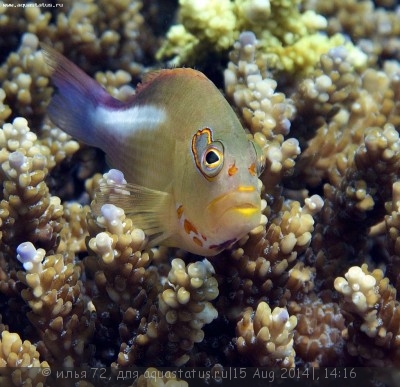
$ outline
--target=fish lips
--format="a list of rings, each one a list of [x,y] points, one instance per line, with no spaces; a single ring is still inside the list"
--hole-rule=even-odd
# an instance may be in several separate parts
[[[249,231],[258,225],[261,215],[261,200],[259,192],[254,188],[250,186],[240,186],[237,190],[221,195],[214,199],[208,204],[207,209],[217,219],[219,223],[223,223],[225,227],[235,227],[240,228],[241,225]]]

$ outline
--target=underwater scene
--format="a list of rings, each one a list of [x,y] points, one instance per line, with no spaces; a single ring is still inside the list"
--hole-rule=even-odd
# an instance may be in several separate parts
[[[398,386],[400,379],[400,286],[400,6],[397,0],[63,0],[41,2],[0,0],[0,386],[184,386],[230,385],[250,377],[265,385],[281,376],[281,385],[319,386],[315,371],[327,385]],[[203,370],[196,380],[184,370]]]

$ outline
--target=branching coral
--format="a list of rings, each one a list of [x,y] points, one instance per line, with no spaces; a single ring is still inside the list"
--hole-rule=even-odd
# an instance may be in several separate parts
[[[0,226],[1,236],[2,253],[12,257],[16,246],[24,241],[30,241],[44,248],[48,251],[55,251],[60,241],[59,234],[64,227],[63,232],[72,235],[69,229],[69,223],[65,224],[63,217],[63,207],[59,197],[51,195],[47,183],[52,169],[66,158],[75,153],[78,148],[77,142],[70,139],[70,137],[56,129],[45,128],[43,137],[41,141],[35,133],[31,132],[26,119],[18,117],[12,123],[6,123],[0,131],[0,144],[2,148],[0,155],[1,172],[0,179],[3,185],[3,190],[1,194],[0,215],[2,222]]]
[[[317,253],[317,269],[321,270],[328,285],[342,270],[341,264],[346,264],[346,259],[358,260],[362,258],[368,248],[367,240],[368,228],[378,223],[383,219],[385,212],[385,203],[391,199],[393,182],[398,179],[399,167],[399,135],[390,124],[386,124],[384,128],[370,128],[366,130],[364,142],[354,153],[354,160],[348,164],[344,163],[341,167],[341,171],[344,175],[337,186],[325,184],[325,206],[321,214],[320,223],[316,228],[318,237],[313,240],[313,248]],[[324,240],[324,246],[320,243]]]
[[[253,318],[251,316],[254,312],[251,310],[245,311],[243,318],[237,323],[237,330],[238,338],[236,344],[239,352],[251,358],[255,365],[260,366],[268,366],[293,367],[295,353],[293,347],[293,331],[297,323],[296,317],[289,315],[286,309],[277,307],[272,310],[266,303],[263,302],[258,305]]]
[[[342,336],[342,332],[345,328],[345,321],[338,304],[334,302],[324,303],[313,295],[307,297],[300,303],[293,301],[289,304],[288,309],[291,314],[297,317],[298,322],[294,334],[294,348],[297,354],[305,363],[316,367],[334,364],[338,366],[345,364],[348,360],[345,355],[345,342]]]
[[[12,53],[8,56],[7,60],[0,68],[0,80],[2,80],[2,87],[6,95],[6,99],[7,103],[12,109],[14,116],[20,116],[37,121],[45,114],[45,101],[51,96],[51,89],[48,78],[46,75],[46,70],[43,65],[43,59],[42,54],[38,49],[39,41],[36,35],[27,33],[22,36],[21,44],[17,52]]]
[[[107,91],[110,94],[114,97],[121,100],[126,100],[130,96],[134,94],[134,90],[129,84],[132,78],[130,74],[123,70],[118,70],[114,73],[109,71],[105,73],[100,72],[96,73],[95,78]]]
[[[388,251],[390,256],[388,264],[388,270],[387,275],[395,285],[397,292],[400,292],[400,263],[399,265],[400,257],[400,182],[396,181],[393,185],[392,196],[392,200],[386,203],[386,213],[384,223],[384,230],[386,231],[388,247]],[[375,227],[379,230],[381,225]]]
[[[94,304],[99,312],[101,324],[107,329],[109,314],[117,316],[120,320],[119,334],[123,341],[118,362],[123,365],[128,363],[133,364],[137,361],[137,348],[131,350],[127,349],[127,342],[132,339],[132,335],[136,336],[154,330],[151,320],[147,321],[147,317],[152,314],[151,304],[161,289],[158,272],[153,268],[149,268],[153,255],[153,251],[141,251],[145,245],[145,236],[142,230],[135,228],[130,219],[126,217],[123,210],[111,204],[102,205],[100,215],[95,219],[89,219],[89,232],[91,237],[87,244],[91,253],[85,260],[85,265],[94,277],[96,289],[93,299]],[[106,183],[114,182],[120,184],[126,183],[121,172],[112,170],[95,183],[100,187]],[[109,335],[116,335],[116,327],[110,329]],[[128,357],[125,352],[131,352]]]
[[[57,251],[71,251],[76,253],[86,251],[86,245],[85,241],[88,234],[87,218],[90,211],[90,209],[88,205],[83,206],[75,202],[70,203],[64,203],[64,217],[65,221],[68,225],[68,227],[63,227],[60,233],[61,240]]]
[[[224,276],[220,278],[222,291],[219,299],[220,307],[228,317],[234,321],[241,316],[243,308],[249,306],[255,308],[258,302],[265,300],[269,303],[275,302],[284,307],[289,300],[297,296],[300,289],[302,296],[312,290],[315,273],[315,269],[304,265],[298,258],[305,253],[311,241],[311,234],[314,224],[313,216],[321,209],[321,198],[315,196],[308,203],[315,201],[315,205],[301,207],[298,201],[288,201],[271,216],[267,224],[256,229],[235,248],[228,254],[226,253],[219,258],[215,265],[217,271],[225,272]]]
[[[225,73],[225,89],[228,96],[232,99],[239,110],[245,125],[254,135],[254,139],[262,147],[266,160],[266,170],[265,174],[269,176],[267,189],[272,188],[281,180],[282,176],[288,173],[293,168],[295,159],[300,152],[297,139],[291,138],[284,141],[284,136],[289,135],[291,122],[295,112],[293,102],[282,93],[276,92],[277,83],[272,79],[262,63],[256,61],[255,56],[257,41],[254,34],[250,32],[245,32],[240,35],[239,41],[235,43],[234,49],[231,53],[231,60]]]
[[[304,2],[305,8],[314,10],[326,16],[328,21],[327,32],[333,34],[340,32],[348,35],[361,47],[369,54],[371,62],[376,61],[378,56],[382,56],[386,58],[395,58],[399,59],[399,53],[400,41],[399,39],[400,29],[398,21],[398,9],[383,2],[382,3],[370,1],[345,1],[337,0],[330,2],[308,0]],[[383,9],[386,5],[387,9]]]
[[[345,275],[345,278],[341,277],[336,278],[334,285],[336,290],[342,294],[344,298],[342,308],[351,315],[347,322],[347,329],[344,333],[344,337],[348,340],[348,351],[353,356],[360,356],[366,364],[377,366],[383,366],[398,365],[400,361],[399,357],[400,307],[399,302],[396,298],[396,291],[390,283],[388,278],[384,278],[382,271],[377,269],[369,273],[366,263],[360,267],[355,266],[350,268]]]
[[[4,1],[0,1],[0,44],[3,49],[4,47],[4,54],[2,51],[2,60],[4,59],[3,55],[17,46],[20,36],[21,32],[26,29],[26,22],[22,16],[23,14],[23,7],[6,7]]]
[[[45,122],[41,130],[39,141],[40,144],[46,147],[50,150],[49,154],[47,158],[48,163],[48,167],[50,170],[58,165],[68,157],[74,154],[79,148],[78,143],[74,140],[72,140],[70,136],[58,128],[52,126]]]
[[[52,11],[56,13],[55,23],[51,23],[51,15],[46,8],[44,12],[38,7],[26,8],[24,16],[27,20],[29,32],[33,33],[42,40],[47,42],[51,41],[55,43],[60,51],[68,52],[74,56],[79,55],[84,51],[87,57],[93,64],[100,60],[107,61],[110,69],[118,61],[118,67],[122,68],[132,74],[136,74],[141,71],[141,65],[133,59],[145,60],[147,54],[152,52],[158,44],[151,30],[147,28],[143,17],[140,12],[142,5],[142,1],[134,1],[120,0],[111,2],[107,1],[94,2],[90,0],[80,0],[82,1],[67,2],[64,7],[58,7]]]
[[[145,237],[142,230],[133,228],[131,223],[125,216],[122,210],[112,205],[104,205],[102,209],[103,218],[106,224],[108,232],[101,232],[89,241],[89,248],[102,259],[99,263],[101,271],[96,271],[96,283],[99,288],[104,289],[114,302],[120,304],[124,311],[134,300],[132,296],[131,289],[136,293],[140,293],[140,289],[139,284],[146,282],[144,277],[146,268],[150,262],[151,258],[149,253],[140,254],[140,249],[144,244]]]
[[[5,124],[0,133],[0,140],[2,148],[0,161],[1,165],[1,179],[3,187],[0,215],[2,219],[2,251],[12,256],[12,252],[19,243],[28,240],[35,243],[50,251],[55,249],[58,243],[58,234],[61,230],[63,210],[59,198],[50,195],[45,180],[48,170],[48,159],[51,150],[38,144],[36,135],[30,130],[25,119],[17,117],[12,124]]]
[[[347,164],[352,162],[354,152],[358,146],[362,144],[365,130],[369,127],[379,127],[383,128],[385,124],[399,125],[399,104],[395,102],[399,89],[398,81],[399,66],[390,62],[386,63],[383,70],[365,69],[365,60],[360,56],[355,57],[345,48],[341,47],[333,50],[321,57],[321,62],[312,78],[306,79],[300,83],[298,95],[293,96],[300,114],[304,117],[309,117],[306,128],[302,129],[306,138],[317,129],[316,135],[308,143],[308,148],[303,152],[299,166],[305,174],[304,178],[311,184],[318,184],[324,178],[328,178],[333,184],[337,183]]]
[[[399,90],[399,65],[392,62],[385,62],[382,70],[367,68],[363,56],[355,56],[345,48],[339,47],[322,56],[313,76],[300,82],[298,90],[293,96],[299,116],[293,121],[292,134],[300,137],[301,143],[306,148],[297,162],[295,176],[313,187],[322,187],[322,183],[329,182],[323,186],[325,202],[323,210],[317,220],[316,235],[313,239],[312,247],[315,253],[313,260],[327,287],[331,287],[335,277],[341,274],[350,261],[362,262],[369,248],[368,241],[368,229],[382,221],[385,213],[385,203],[391,200],[392,192],[392,185],[399,177],[398,171],[399,145],[397,126],[399,122],[399,105],[396,101]]]
[[[6,121],[6,119],[10,116],[11,112],[11,110],[10,108],[4,101],[6,97],[6,95],[5,91],[1,88],[0,89],[0,125],[3,125]]]
[[[348,265],[346,259],[355,262],[362,261],[371,246],[368,242],[369,227],[377,225],[376,234],[383,230],[379,225],[385,213],[385,202],[389,206],[396,202],[395,187],[399,169],[398,114],[399,105],[397,101],[399,72],[397,63],[385,62],[382,71],[366,68],[367,56],[360,51],[344,47],[337,47],[321,57],[320,63],[309,77],[299,82],[290,100],[286,99],[286,110],[282,106],[279,112],[288,112],[287,107],[292,106],[290,115],[284,120],[274,118],[274,100],[279,101],[273,87],[265,95],[262,80],[267,84],[270,74],[254,52],[257,48],[253,34],[241,34],[225,76],[226,90],[243,115],[243,122],[255,135],[255,140],[264,146],[264,152],[275,143],[283,144],[283,136],[289,133],[300,139],[300,145],[307,148],[300,156],[294,176],[298,185],[294,185],[282,172],[274,176],[273,162],[267,152],[266,173],[262,176],[268,206],[265,212],[268,218],[264,243],[250,238],[248,244],[251,248],[247,254],[252,257],[258,256],[260,251],[267,252],[267,264],[262,264],[261,256],[250,265],[238,250],[242,266],[234,265],[228,276],[230,282],[222,284],[231,290],[235,289],[235,301],[241,305],[259,300],[260,289],[268,302],[279,297],[281,303],[289,302],[302,318],[307,302],[307,294],[318,303],[322,302],[313,292],[332,288],[334,278]],[[290,246],[290,234],[283,238],[280,227],[274,232],[275,225],[283,221],[281,191],[282,177],[289,187],[320,186],[323,181],[330,181],[324,188],[324,206],[320,197],[314,204],[321,212],[315,211],[310,226],[317,220],[314,238],[308,236],[312,248],[298,251],[298,262],[289,258],[282,260],[283,244]],[[333,311],[338,317],[333,320],[329,311],[326,323],[312,337],[300,326],[296,338],[303,360],[324,364],[339,358],[346,363],[346,350],[339,333],[343,326],[343,319],[331,294],[326,292],[324,298],[329,301]],[[255,275],[268,272],[274,261],[275,250],[281,278],[264,277],[263,286],[241,267],[253,268]],[[392,227],[392,241],[396,240],[396,215],[393,211],[387,221]],[[297,285],[302,289],[302,300],[290,301]],[[398,271],[394,267],[397,260],[394,256],[391,260],[392,275],[397,279]],[[309,316],[308,325],[318,324],[319,315]],[[282,244],[274,244],[274,234],[282,237]],[[236,316],[240,309],[228,308],[230,316]],[[312,343],[316,343],[321,352],[316,354]],[[292,225],[294,217],[292,211],[288,217]],[[276,285],[281,294],[273,291]],[[283,191],[291,196],[295,192]],[[295,209],[300,205],[292,201]],[[285,165],[293,168],[294,162]],[[263,140],[257,131],[265,136]],[[335,350],[336,342],[341,342]]]
[[[0,344],[0,367],[12,367],[14,370],[8,375],[2,375],[1,380],[8,385],[20,386],[23,385],[41,385],[47,379],[42,372],[41,368],[49,368],[48,362],[39,360],[39,353],[34,345],[26,339],[23,343],[18,333],[11,333],[8,331],[3,331],[1,335]]]
[[[88,346],[94,331],[94,325],[95,309],[92,304],[84,295],[82,282],[80,281],[81,273],[81,266],[73,262],[73,256],[65,256],[58,254],[45,257],[46,252],[42,249],[36,249],[31,242],[24,242],[17,247],[17,259],[22,263],[25,270],[17,273],[19,280],[27,287],[21,291],[21,296],[29,306],[31,310],[28,314],[29,319],[38,331],[49,354],[45,354],[47,358],[52,359],[53,365],[77,366],[88,360],[90,353]]]
[[[164,286],[164,290],[159,298],[159,302],[160,312],[162,316],[162,323],[166,323],[168,331],[169,346],[168,351],[172,353],[167,356],[167,360],[176,365],[183,365],[189,360],[189,356],[194,344],[202,341],[204,337],[203,326],[212,322],[217,317],[218,312],[210,302],[218,296],[218,284],[216,280],[213,276],[215,270],[207,260],[190,264],[186,267],[185,263],[180,259],[174,259],[171,265],[171,269],[168,275],[168,283]]]

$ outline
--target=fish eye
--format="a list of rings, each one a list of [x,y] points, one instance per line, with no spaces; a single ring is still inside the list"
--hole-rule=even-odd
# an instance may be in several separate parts
[[[202,172],[208,177],[213,177],[217,175],[221,170],[223,166],[223,145],[217,142],[214,143],[207,147],[203,153],[201,165]]]
[[[257,176],[260,176],[264,170],[265,168],[265,166],[266,158],[264,153],[260,146],[255,142],[251,140],[252,141],[250,141],[253,146],[256,156],[256,170]]]
[[[207,167],[212,167],[220,161],[220,157],[217,151],[213,149],[211,149],[206,152],[205,159]]]

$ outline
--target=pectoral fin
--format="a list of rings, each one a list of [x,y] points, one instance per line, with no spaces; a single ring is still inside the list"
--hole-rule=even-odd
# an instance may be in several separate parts
[[[96,193],[94,202],[92,205],[92,210],[96,216],[100,215],[100,209],[105,204],[112,204],[123,209],[127,217],[131,218],[135,227],[141,228],[149,238],[150,246],[154,246],[173,235],[175,231],[174,212],[174,204],[172,194],[151,189],[142,186],[131,184],[125,184],[121,185],[113,184],[102,184],[100,188]]]

